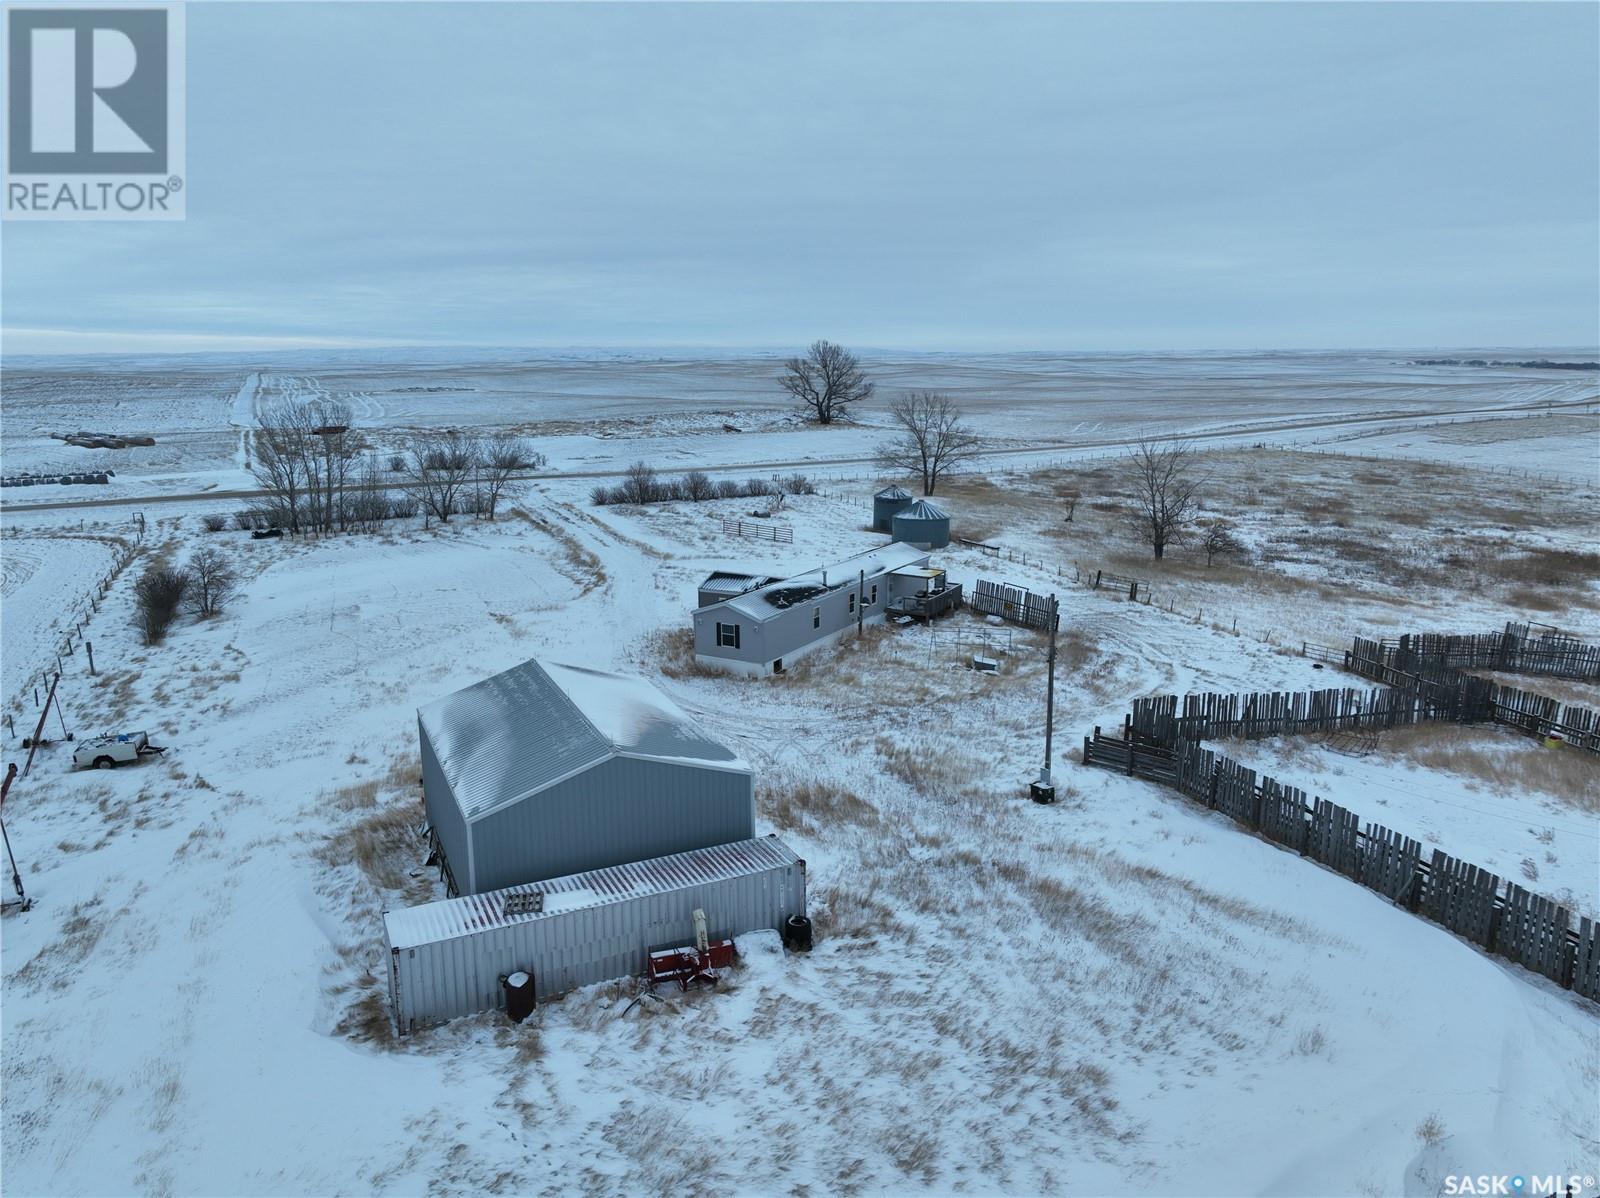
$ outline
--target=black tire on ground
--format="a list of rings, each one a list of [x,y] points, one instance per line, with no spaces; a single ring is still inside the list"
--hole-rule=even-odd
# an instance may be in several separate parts
[[[813,934],[811,922],[806,916],[795,915],[788,918],[785,923],[782,938],[786,946],[792,951],[809,952],[813,946]]]
[[[111,769],[115,767],[116,763],[110,756],[100,756],[95,759],[93,763],[94,767],[98,769]]]

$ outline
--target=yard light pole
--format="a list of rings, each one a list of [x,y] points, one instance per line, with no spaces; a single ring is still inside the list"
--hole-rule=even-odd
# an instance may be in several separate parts
[[[1058,603],[1053,593],[1049,599],[1048,617],[1049,623],[1049,646],[1047,658],[1047,696],[1044,763],[1038,780],[1030,784],[1030,795],[1036,803],[1047,804],[1055,802],[1055,789],[1052,778],[1053,710],[1054,679],[1057,654]]]

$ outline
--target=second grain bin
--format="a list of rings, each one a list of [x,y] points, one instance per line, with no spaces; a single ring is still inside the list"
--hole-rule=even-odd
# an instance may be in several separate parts
[[[892,516],[891,525],[893,539],[923,549],[935,549],[947,546],[950,540],[950,517],[945,511],[926,500],[916,500]]]
[[[892,532],[891,522],[894,516],[913,503],[912,493],[897,485],[890,485],[875,494],[873,504],[873,529],[883,532]]]

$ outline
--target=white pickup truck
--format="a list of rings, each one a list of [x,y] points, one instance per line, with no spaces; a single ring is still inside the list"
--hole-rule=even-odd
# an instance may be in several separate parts
[[[118,765],[137,761],[141,758],[160,755],[166,751],[161,747],[151,745],[145,732],[108,734],[78,742],[73,752],[73,765],[78,768],[91,767],[110,770]]]

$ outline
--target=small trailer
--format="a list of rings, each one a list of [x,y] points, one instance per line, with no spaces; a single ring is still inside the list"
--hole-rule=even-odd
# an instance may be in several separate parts
[[[110,769],[120,765],[163,754],[166,749],[150,744],[147,733],[141,731],[133,733],[107,734],[79,742],[74,750],[73,763],[75,768],[89,768]]]

